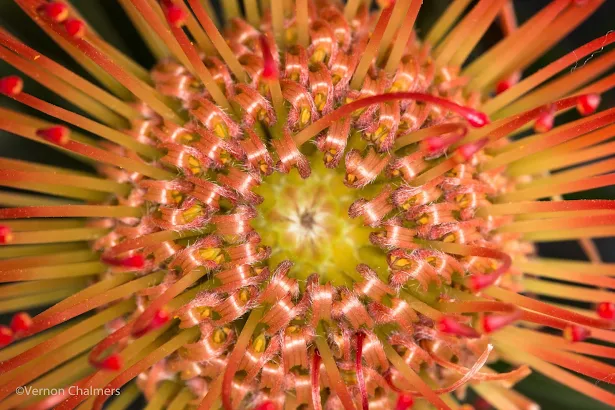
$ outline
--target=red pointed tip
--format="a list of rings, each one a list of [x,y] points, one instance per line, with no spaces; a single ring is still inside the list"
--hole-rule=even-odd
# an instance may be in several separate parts
[[[498,95],[508,90],[513,85],[511,81],[508,78],[507,80],[503,80],[497,83],[495,91],[496,93],[496,95]]]
[[[159,309],[154,316],[150,325],[151,330],[155,329],[160,327],[169,321],[170,319],[169,313],[164,309]]]
[[[554,122],[555,117],[553,112],[549,111],[542,114],[536,119],[534,126],[534,131],[540,133],[544,133],[549,131],[553,128]]]
[[[586,116],[594,113],[597,109],[601,101],[601,98],[599,94],[588,94],[586,95],[582,95],[578,97],[577,110],[581,115]]]
[[[8,345],[12,342],[14,338],[13,331],[9,327],[2,325],[0,325],[0,348],[4,347]]]
[[[441,137],[429,137],[424,140],[423,139],[423,144],[427,150],[428,152],[433,153],[438,151],[442,149],[446,146],[445,139]]]
[[[438,323],[438,328],[441,332],[458,336],[469,338],[477,338],[481,336],[476,330],[469,326],[458,322],[454,319],[449,317],[443,317]]]
[[[79,39],[83,38],[86,33],[86,27],[85,23],[81,20],[77,19],[68,19],[64,22],[64,26],[68,35],[74,38]]]
[[[32,327],[33,321],[31,317],[27,312],[21,312],[14,315],[11,321],[10,326],[12,331],[16,336],[27,331]]]
[[[274,403],[270,401],[266,401],[256,407],[255,410],[277,410],[277,408]]]
[[[482,327],[485,333],[491,333],[501,329],[513,323],[521,317],[521,312],[522,311],[518,310],[514,312],[509,314],[495,314],[487,315],[483,316],[482,321]]]
[[[516,72],[507,77],[507,78],[503,79],[497,83],[495,91],[497,96],[498,95],[502,93],[503,93],[518,83],[521,77],[521,73],[520,72]]]
[[[459,146],[456,151],[459,158],[460,162],[464,162],[468,161],[489,142],[489,139],[486,137],[477,141]]]
[[[70,130],[63,126],[53,126],[51,127],[37,130],[36,134],[42,138],[52,143],[59,145],[66,145],[70,140]]]
[[[144,335],[149,332],[161,327],[165,324],[171,319],[169,313],[164,309],[160,309],[156,311],[150,322],[147,325],[140,329],[136,329],[132,332],[134,337],[140,337]]]
[[[580,342],[585,340],[590,337],[591,333],[589,329],[576,325],[570,325],[563,329],[563,337],[567,340],[571,342]]]
[[[102,370],[115,371],[121,370],[123,366],[123,361],[120,355],[116,353],[114,353],[102,360],[102,361],[95,364],[95,367]]]
[[[488,116],[483,112],[470,110],[465,116],[465,117],[468,122],[472,127],[479,128],[484,126],[490,123]]]
[[[263,65],[262,78],[269,80],[274,80],[278,78],[278,72],[276,64],[270,47],[265,36],[261,35],[260,39],[260,43],[264,61]]]
[[[145,265],[145,257],[141,254],[136,254],[131,256],[123,258],[114,258],[102,257],[103,262],[109,265],[122,267],[129,268],[142,269]]]
[[[460,130],[455,132],[455,134],[451,136],[444,136],[446,135],[428,137],[421,142],[421,149],[426,151],[430,153],[435,153],[447,149],[452,145],[462,140],[467,134],[468,129],[464,127]]]
[[[13,235],[12,230],[9,226],[0,225],[0,245],[10,243],[13,239]]]
[[[22,92],[23,88],[23,80],[18,76],[13,75],[1,78],[0,79],[0,93],[9,96],[16,96]]]
[[[494,284],[498,278],[498,275],[489,274],[487,275],[474,275],[469,278],[467,282],[468,287],[474,292],[478,292]]]
[[[615,320],[615,303],[609,302],[602,302],[597,305],[596,310],[596,314],[597,312],[598,316],[604,319],[611,320]]]
[[[407,410],[411,409],[414,403],[414,400],[412,396],[408,394],[400,394],[398,397],[396,404],[395,410]]]
[[[59,2],[52,2],[43,6],[43,10],[47,17],[53,21],[57,23],[64,22],[68,18],[69,14],[69,9],[67,5],[63,3]]]
[[[140,269],[144,267],[145,263],[145,259],[143,255],[141,254],[136,254],[127,258],[126,258],[122,261],[123,265],[123,266]]]
[[[182,27],[186,22],[187,16],[183,9],[176,5],[171,2],[164,2],[164,12],[166,17],[169,24],[175,27]]]

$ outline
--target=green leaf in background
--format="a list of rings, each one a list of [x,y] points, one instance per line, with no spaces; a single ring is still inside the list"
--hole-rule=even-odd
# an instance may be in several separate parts
[[[612,410],[612,407],[606,405],[590,399],[583,395],[573,390],[564,387],[555,381],[538,373],[535,373],[515,386],[515,389],[531,398],[541,405],[541,410],[560,410],[564,409],[587,410]],[[608,390],[615,393],[615,386],[611,385],[606,382],[599,382],[601,388]],[[613,383],[613,379],[609,382]]]

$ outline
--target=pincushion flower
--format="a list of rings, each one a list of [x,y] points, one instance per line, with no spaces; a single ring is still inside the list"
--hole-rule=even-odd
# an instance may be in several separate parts
[[[455,0],[424,37],[412,30],[423,1],[399,0],[372,12],[362,0],[244,1],[244,14],[235,0],[222,2],[225,22],[220,26],[209,2],[196,0],[118,0],[158,61],[149,72],[101,38],[72,5],[65,1],[15,0],[19,6],[90,74],[90,80],[68,70],[0,28],[0,58],[72,103],[80,112],[65,110],[28,93],[29,82],[16,75],[0,79],[1,94],[46,115],[40,118],[0,108],[0,129],[54,147],[94,167],[97,173],[1,158],[0,185],[15,189],[0,192],[0,295],[1,312],[15,312],[11,322],[0,328],[0,409],[99,408],[113,395],[110,409],[126,408],[142,391],[152,409],[407,409],[417,406],[451,409],[473,409],[463,401],[467,387],[498,409],[537,409],[536,403],[510,388],[534,370],[597,400],[615,407],[615,396],[584,376],[612,384],[615,332],[614,266],[601,262],[591,239],[615,234],[615,202],[607,200],[562,200],[562,195],[613,185],[613,108],[598,109],[601,95],[615,84],[613,53],[605,51],[572,72],[565,69],[615,42],[615,33],[609,32],[522,79],[522,71],[606,2],[555,0],[517,28],[511,1],[499,0]],[[579,239],[589,254],[588,263],[538,257],[534,243]],[[467,59],[490,25],[500,18],[507,36],[472,62]],[[48,396],[14,394],[21,385],[50,391]],[[489,367],[497,359],[513,364],[512,370],[501,374]],[[577,110],[569,124],[555,124],[558,114]],[[54,305],[33,317],[25,312],[34,306]]]

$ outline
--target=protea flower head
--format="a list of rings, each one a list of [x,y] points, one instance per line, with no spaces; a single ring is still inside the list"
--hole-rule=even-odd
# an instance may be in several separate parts
[[[0,409],[100,409],[110,397],[112,409],[126,408],[142,391],[152,409],[408,409],[412,408],[473,409],[463,398],[468,387],[497,409],[539,409],[537,404],[510,388],[533,370],[613,407],[615,396],[584,376],[612,384],[615,369],[604,360],[615,358],[615,266],[601,262],[591,238],[615,235],[615,201],[603,200],[562,200],[562,195],[615,184],[613,135],[615,108],[598,110],[601,94],[615,85],[614,75],[601,76],[615,65],[614,52],[601,52],[615,40],[613,31],[565,55],[524,79],[520,73],[606,2],[555,0],[517,28],[511,0],[455,0],[424,37],[412,30],[423,0],[384,2],[317,0],[222,2],[225,20],[221,25],[207,0],[118,0],[159,62],[149,72],[101,38],[68,1],[14,0],[21,8],[89,73],[88,78],[75,74],[0,28],[0,58],[72,103],[75,113],[28,94],[29,81],[15,75],[0,79],[1,94],[46,115],[40,118],[0,108],[0,129],[53,147],[94,167],[97,173],[0,158],[0,184],[11,189],[0,194],[0,312],[14,312],[11,322],[0,328]],[[580,240],[590,256],[586,262],[540,258],[535,242]],[[469,63],[468,57],[493,22],[500,20],[506,34],[500,42]],[[500,374],[489,366],[498,359],[513,365],[511,370]],[[568,110],[572,121],[561,125],[556,118]],[[32,317],[30,307],[54,305]]]

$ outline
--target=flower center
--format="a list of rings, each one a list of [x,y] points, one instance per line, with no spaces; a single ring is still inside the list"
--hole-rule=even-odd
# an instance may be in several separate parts
[[[312,273],[317,273],[325,280],[336,285],[350,285],[357,276],[355,266],[363,261],[363,253],[378,252],[369,242],[369,234],[371,230],[361,225],[360,221],[351,219],[348,215],[348,208],[359,196],[360,191],[349,188],[343,184],[344,174],[334,169],[328,169],[315,157],[311,162],[312,172],[309,178],[303,180],[294,169],[288,174],[276,173],[268,177],[256,192],[265,199],[258,208],[259,214],[253,223],[254,228],[261,235],[263,244],[272,247],[271,266],[275,266],[280,262],[286,259],[293,261],[296,267],[292,271],[297,279],[304,280]],[[382,255],[380,264],[386,263]]]

